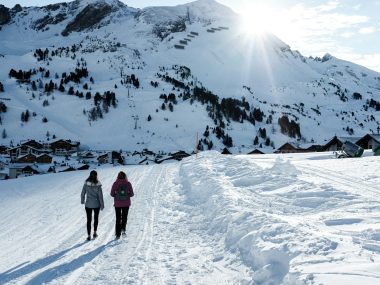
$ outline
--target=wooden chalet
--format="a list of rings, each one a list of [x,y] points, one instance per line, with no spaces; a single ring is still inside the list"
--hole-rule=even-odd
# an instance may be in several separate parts
[[[37,155],[35,162],[37,163],[48,164],[52,163],[52,158],[53,160],[52,156],[51,156],[47,154],[43,154],[38,156]]]
[[[178,160],[178,161],[182,160],[182,159],[190,156],[190,154],[189,154],[184,151],[179,151],[170,155],[172,159]]]
[[[221,154],[223,154],[227,155],[232,154],[229,150],[225,147],[222,152]]]
[[[96,159],[96,155],[92,152],[88,151],[86,152],[78,153],[78,159],[83,162],[85,163],[93,161]]]
[[[364,149],[374,149],[378,146],[380,145],[380,135],[371,134],[367,134],[355,142],[358,145]]]
[[[312,145],[307,148],[306,147],[306,151],[311,152],[319,152],[321,151],[323,146],[314,144],[315,145]]]
[[[255,149],[247,154],[250,154],[248,155],[257,154],[263,154],[265,153],[257,149]]]
[[[156,154],[154,152],[147,149],[142,149],[144,150],[140,153],[143,155],[152,155],[152,156]]]
[[[334,136],[331,140],[321,147],[321,151],[337,151],[342,149],[342,146],[345,141],[350,141],[354,143],[355,143],[361,138],[357,137],[342,137]]]
[[[8,149],[8,153],[11,159],[11,161],[15,161],[19,158],[18,157],[28,154],[40,155],[46,152],[46,150],[41,149],[37,149],[33,147],[26,145],[21,145],[10,149]]]
[[[274,153],[302,153],[307,152],[307,150],[295,144],[287,142],[287,143],[284,144],[277,149],[276,150]]]
[[[115,151],[111,151],[111,152],[106,153],[102,155],[101,155],[97,158],[98,162],[98,163],[103,164],[108,163],[112,163],[112,164],[116,162],[121,164],[123,163],[123,159],[120,153]]]
[[[41,149],[46,148],[46,143],[45,145],[34,140],[29,140],[25,141],[22,141],[20,144],[20,145],[25,146],[29,146],[35,149]]]
[[[10,179],[16,178],[20,176],[25,176],[29,175],[40,174],[41,172],[34,167],[30,165],[14,165],[9,167],[9,178],[12,178]]]
[[[36,155],[30,153],[22,156],[20,156],[18,157],[15,162],[18,163],[23,163],[27,164],[27,163],[31,164],[35,162],[36,162]]]
[[[8,154],[8,147],[3,145],[0,145],[0,154],[4,155]]]
[[[71,154],[79,151],[79,148],[80,142],[73,142],[70,140],[65,140],[61,139],[50,143],[50,148],[55,155],[61,155],[63,156],[67,155],[71,155]]]

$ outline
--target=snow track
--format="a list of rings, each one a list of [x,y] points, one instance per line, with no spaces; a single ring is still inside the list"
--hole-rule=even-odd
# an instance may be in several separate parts
[[[215,280],[219,280],[221,284],[239,284],[239,272],[215,262],[214,252],[207,240],[192,232],[187,221],[188,215],[181,207],[181,185],[175,184],[178,179],[178,168],[176,164],[167,164],[162,166],[128,167],[126,171],[135,191],[127,225],[127,236],[118,241],[114,240],[114,211],[112,199],[109,195],[110,188],[120,168],[112,168],[97,171],[102,182],[105,201],[105,210],[100,213],[98,233],[98,238],[89,242],[85,241],[86,236],[84,207],[80,203],[80,193],[83,182],[86,177],[86,173],[78,173],[54,175],[53,179],[39,180],[34,177],[17,180],[24,181],[21,185],[26,189],[28,184],[37,182],[37,188],[43,189],[39,195],[26,190],[30,195],[15,195],[5,202],[11,204],[7,211],[0,211],[10,227],[5,227],[0,236],[2,242],[1,251],[5,253],[6,258],[0,265],[0,283],[13,284],[198,284],[209,284]],[[18,203],[12,203],[13,199],[19,199]]]

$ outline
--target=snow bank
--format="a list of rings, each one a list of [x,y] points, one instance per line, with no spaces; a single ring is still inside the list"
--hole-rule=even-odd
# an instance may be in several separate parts
[[[200,225],[197,230],[206,232],[211,237],[220,241],[227,252],[233,252],[239,255],[242,261],[254,271],[252,284],[313,284],[315,275],[299,269],[301,264],[312,264],[318,268],[320,264],[329,263],[336,259],[345,260],[341,253],[337,251],[338,246],[344,246],[343,239],[324,230],[324,226],[328,227],[361,223],[363,218],[326,219],[321,227],[316,216],[328,214],[327,208],[337,208],[347,203],[354,204],[358,203],[356,195],[329,186],[304,180],[305,171],[300,171],[295,163],[277,156],[270,167],[257,164],[254,159],[247,156],[224,156],[214,152],[200,155],[198,160],[190,159],[181,164],[180,174],[187,203],[192,206],[192,213]],[[378,246],[367,242],[364,247],[372,251],[378,251]],[[354,252],[358,249],[350,249]]]

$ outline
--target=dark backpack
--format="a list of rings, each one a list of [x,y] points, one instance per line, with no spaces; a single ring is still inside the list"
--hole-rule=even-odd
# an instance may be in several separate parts
[[[129,197],[128,192],[128,188],[126,184],[122,184],[120,185],[119,185],[116,191],[115,199],[116,198],[118,200],[127,200]]]

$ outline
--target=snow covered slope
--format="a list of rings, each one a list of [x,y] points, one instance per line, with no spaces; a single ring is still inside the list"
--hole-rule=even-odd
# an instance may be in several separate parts
[[[89,242],[85,241],[86,236],[84,207],[80,203],[80,191],[89,172],[62,173],[2,181],[0,185],[0,215],[2,219],[0,226],[0,284],[272,284],[379,285],[380,240],[379,159],[367,153],[360,159],[333,160],[331,153],[300,155],[223,156],[215,152],[204,152],[196,158],[191,156],[180,163],[149,166],[112,167],[98,169],[105,197],[105,209],[100,214],[99,237]],[[118,241],[114,240],[114,212],[109,190],[119,170],[125,170],[135,190],[127,227],[127,237]]]
[[[2,125],[0,143],[7,144],[24,139],[46,139],[47,135],[76,140],[92,148],[138,150],[146,148],[156,151],[193,150],[197,132],[205,148],[213,142],[212,149],[220,150],[227,144],[235,152],[259,148],[268,153],[290,140],[322,144],[334,135],[359,136],[376,131],[380,123],[378,112],[380,108],[380,74],[349,62],[327,55],[322,58],[307,58],[293,50],[274,35],[251,36],[241,28],[238,16],[231,9],[212,0],[201,0],[173,7],[151,7],[140,10],[128,6],[116,0],[78,1],[40,7],[14,8],[8,11],[10,20],[1,26],[0,35],[0,81],[4,87],[4,92],[0,92],[0,102],[5,104],[7,111],[0,113]],[[284,116],[299,126],[300,133],[289,138],[289,132],[280,127],[278,122]],[[104,100],[94,101],[95,94],[104,95],[107,91],[116,94],[116,104],[105,106]],[[85,68],[89,75],[62,83],[72,73],[79,69]],[[11,69],[16,71],[33,72],[27,80],[9,76]],[[212,100],[205,100],[194,95],[196,87],[210,92]],[[32,115],[27,122],[19,120],[26,109]],[[159,96],[174,94],[176,100],[168,101]],[[208,125],[210,129],[209,137],[203,136]],[[139,80],[133,83],[129,80],[132,75]],[[46,84],[51,84],[52,88],[46,90]],[[73,97],[67,94],[73,89]],[[259,142],[254,145],[256,136]]]

